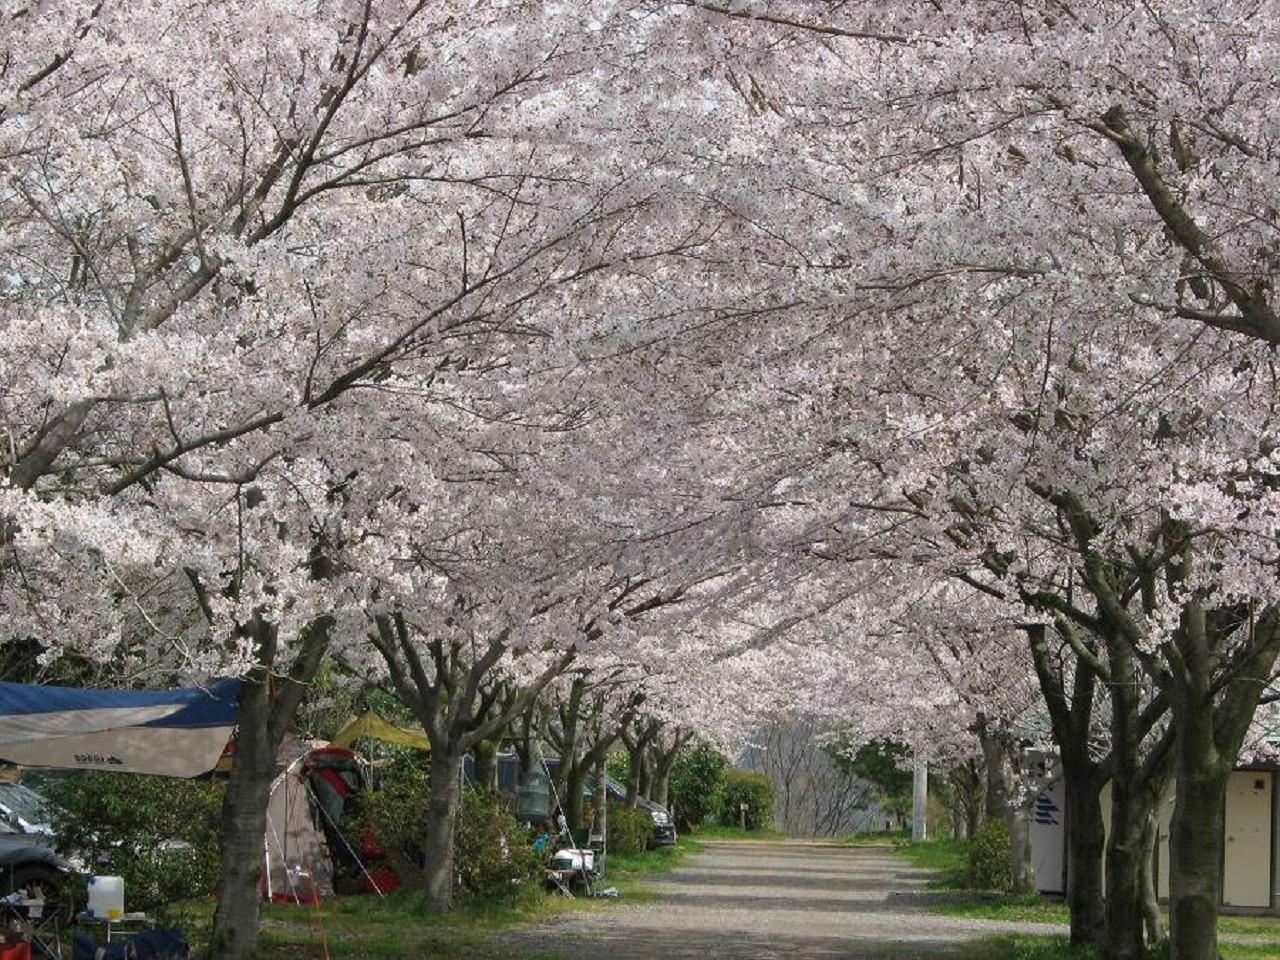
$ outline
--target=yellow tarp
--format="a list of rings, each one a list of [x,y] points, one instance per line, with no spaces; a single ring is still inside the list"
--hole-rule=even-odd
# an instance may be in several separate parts
[[[344,727],[331,741],[332,746],[348,747],[361,738],[368,738],[388,743],[430,751],[429,740],[421,730],[396,727],[372,712],[367,712],[356,717],[347,723]]]

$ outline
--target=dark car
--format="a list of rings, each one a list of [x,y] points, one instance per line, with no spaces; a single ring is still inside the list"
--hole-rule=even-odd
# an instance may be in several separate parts
[[[520,801],[528,795],[534,798],[534,804],[541,798],[541,810],[547,810],[551,798],[549,781],[543,789],[523,789],[519,781],[519,758],[513,754],[498,754],[498,792],[507,797],[523,819],[541,819],[544,814],[540,811],[534,815],[520,809]],[[670,846],[676,844],[676,833],[673,819],[667,809],[658,803],[642,798],[637,801],[637,808],[650,814],[654,830],[647,846]],[[559,763],[558,757],[541,757],[535,766],[535,779],[546,782],[557,773]],[[610,801],[621,804],[626,800],[626,788],[616,780],[606,777],[606,789]],[[464,772],[468,778],[474,778],[474,768],[467,757]],[[593,795],[593,785],[588,782],[583,793],[589,798]]]
[[[69,905],[64,908],[64,893],[70,880],[82,871],[55,852],[51,808],[38,793],[21,784],[0,782],[0,897],[20,890],[32,894],[42,893],[49,903],[46,913],[70,909]]]
[[[653,822],[653,833],[648,846],[653,847],[675,845],[677,838],[674,822],[667,808],[656,802],[645,798],[638,798],[636,809],[649,813]],[[609,799],[617,803],[625,803],[626,788],[612,778],[606,778],[606,787]]]

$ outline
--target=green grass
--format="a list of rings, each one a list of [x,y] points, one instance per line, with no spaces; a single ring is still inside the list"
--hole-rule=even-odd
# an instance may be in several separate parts
[[[613,856],[606,861],[604,878],[596,887],[616,886],[620,900],[581,897],[573,900],[527,888],[508,902],[460,900],[451,914],[442,917],[426,914],[419,893],[398,890],[384,898],[368,895],[338,898],[319,907],[267,905],[262,914],[259,956],[265,960],[322,957],[326,951],[333,957],[407,960],[466,957],[481,960],[549,960],[555,953],[532,955],[515,952],[494,941],[496,934],[569,912],[608,911],[621,902],[633,904],[651,900],[654,895],[645,889],[646,878],[670,871],[697,848],[697,841],[684,837],[675,847],[661,848],[630,857]],[[165,921],[185,930],[195,946],[204,945],[212,919],[214,900],[197,900],[168,909]]]
[[[931,911],[943,915],[1011,922],[1057,924],[1069,924],[1069,912],[1066,904],[1034,894],[1013,894],[968,890],[964,875],[966,840],[936,840],[920,844],[903,843],[896,846],[896,852],[918,866],[937,871],[938,875],[928,885],[934,889],[965,891],[971,896],[960,900],[952,899],[934,905]],[[1260,916],[1220,916],[1218,929],[1221,936],[1228,937],[1271,937],[1280,943],[1280,918]],[[1270,945],[1260,953],[1248,944],[1224,944],[1224,957],[1278,957],[1280,950]],[[1032,944],[1027,950],[1049,949],[1040,944]],[[1076,955],[1048,953],[1046,957],[1070,957]],[[1020,960],[1023,954],[1010,954],[1016,960]],[[1038,957],[1037,953],[1027,953],[1027,958]]]
[[[782,840],[787,839],[787,833],[769,828],[765,829],[747,830],[737,826],[709,825],[700,825],[694,831],[694,836],[698,839],[755,840]]]
[[[891,831],[885,832],[852,834],[841,838],[838,842],[843,845],[850,846],[898,846],[910,842],[910,831]]]
[[[966,854],[969,840],[948,838],[917,843],[908,842],[895,846],[896,852],[912,862],[915,866],[935,871],[937,875],[929,881],[929,887],[936,889],[967,889],[966,878]]]
[[[967,917],[1014,922],[1047,923],[1069,923],[1069,912],[1065,902],[1049,900],[1038,894],[984,894],[975,892],[973,898],[939,903],[933,908],[933,912],[950,916]]]
[[[975,892],[971,899],[944,902],[933,906],[933,912],[944,915],[1013,922],[1063,924],[1069,923],[1069,912],[1066,903],[1044,898],[1037,894],[986,894]],[[1271,937],[1280,943],[1280,918],[1261,916],[1219,916],[1218,933],[1225,937]],[[1280,955],[1280,950],[1273,949],[1273,953]],[[1165,922],[1167,928],[1168,918],[1166,911]]]
[[[1218,929],[1220,934],[1247,936],[1272,936],[1280,943],[1280,917],[1252,916],[1219,916]]]
[[[541,920],[572,909],[595,908],[602,900],[567,900],[530,889],[503,903],[462,900],[448,916],[438,917],[425,913],[420,894],[399,890],[383,898],[369,895],[340,898],[317,906],[268,905],[262,912],[259,957],[280,960],[297,957],[321,957],[327,951],[333,957],[372,958],[440,958],[464,956],[514,960],[514,956],[486,943],[494,934],[526,922]],[[212,917],[213,903],[204,900],[191,902],[170,910],[167,920],[185,929],[196,947],[204,944]]]
[[[1065,936],[1002,935],[985,938],[966,944],[958,960],[1097,960],[1099,954],[1091,947],[1072,947]],[[1277,951],[1275,944],[1224,944],[1219,945],[1223,960],[1253,960],[1257,958],[1276,959]]]

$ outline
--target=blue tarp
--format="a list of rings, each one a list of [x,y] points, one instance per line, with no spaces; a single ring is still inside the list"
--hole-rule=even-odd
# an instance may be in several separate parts
[[[203,687],[166,690],[117,690],[0,683],[0,759],[26,766],[72,769],[98,769],[185,777],[198,776],[214,768],[235,725],[241,681],[222,678]]]

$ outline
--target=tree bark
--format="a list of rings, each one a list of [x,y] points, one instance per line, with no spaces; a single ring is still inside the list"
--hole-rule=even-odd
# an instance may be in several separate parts
[[[261,894],[261,882],[268,801],[278,750],[270,735],[268,689],[259,677],[245,680],[239,703],[239,731],[234,762],[223,799],[222,810],[219,894],[208,953],[211,960],[249,960],[257,955]]]
[[[1018,804],[1010,812],[1010,841],[1011,891],[1019,895],[1035,891],[1035,875],[1031,860],[1030,841],[1030,811],[1027,804]]]
[[[651,800],[665,807],[668,805],[670,794],[670,779],[677,757],[691,735],[685,731],[677,728],[669,746],[659,741],[652,746],[654,767],[651,789]]]
[[[594,785],[595,807],[595,821],[593,827],[593,832],[604,838],[607,845],[608,827],[608,802],[606,762],[602,757],[595,765]]]
[[[455,882],[454,857],[454,840],[459,797],[459,784],[462,761],[461,752],[434,743],[430,765],[430,798],[428,803],[424,849],[424,886],[426,909],[433,914],[447,913],[452,907]]]
[[[278,635],[275,626],[256,617],[246,629],[254,639],[258,665],[245,677],[240,696],[236,755],[222,805],[219,902],[214,914],[208,956],[214,960],[245,960],[257,956],[261,899],[260,886],[269,795],[281,741],[293,718],[307,686],[314,678],[328,648],[332,619],[322,615],[303,631],[296,660],[271,696],[271,670],[276,661]]]
[[[1142,737],[1140,728],[1138,682],[1132,651],[1121,637],[1109,634],[1106,639],[1112,682],[1110,690],[1113,770],[1112,784],[1111,829],[1106,852],[1106,901],[1107,933],[1103,952],[1107,960],[1138,960],[1145,956],[1142,915],[1142,837],[1148,811],[1140,786],[1135,780],[1140,764],[1139,754]]]
[[[1157,944],[1164,938],[1162,918],[1159,905],[1156,884],[1155,852],[1158,833],[1157,809],[1153,808],[1148,811],[1143,830],[1142,839],[1142,898],[1144,922],[1148,944]]]
[[[1106,840],[1100,797],[1104,779],[1100,772],[1101,764],[1090,755],[1088,745],[1100,665],[1087,640],[1081,639],[1074,661],[1069,694],[1062,661],[1049,650],[1046,627],[1032,624],[1027,633],[1040,689],[1050,717],[1053,737],[1059,752],[1066,801],[1065,828],[1068,858],[1067,890],[1072,944],[1104,944],[1106,927],[1103,893],[1103,864]],[[1063,622],[1058,629],[1061,640],[1068,640],[1073,627]]]
[[[1106,960],[1141,960],[1145,955],[1143,932],[1142,864],[1143,834],[1147,811],[1131,802],[1118,778],[1113,784],[1111,830],[1106,852],[1106,937],[1103,954]]]
[[[1105,933],[1105,915],[1103,897],[1103,864],[1105,845],[1105,830],[1099,789],[1092,777],[1071,776],[1064,766],[1066,805],[1066,836],[1068,847],[1067,897],[1070,917],[1070,937],[1073,944],[1102,944]]]
[[[494,740],[482,740],[476,744],[473,750],[475,781],[477,789],[493,793],[497,791],[497,761],[498,743]]]
[[[653,765],[647,751],[642,751],[641,758],[641,767],[639,787],[639,796],[645,799],[651,799],[653,788],[654,779],[653,774]]]
[[[584,795],[588,776],[590,772],[588,764],[583,760],[579,760],[573,764],[566,782],[565,788],[566,792],[562,799],[566,819],[573,830],[581,830],[584,825]]]
[[[640,788],[645,749],[641,744],[633,746],[629,742],[628,747],[628,758],[629,762],[625,804],[632,809],[636,808],[640,795]]]

